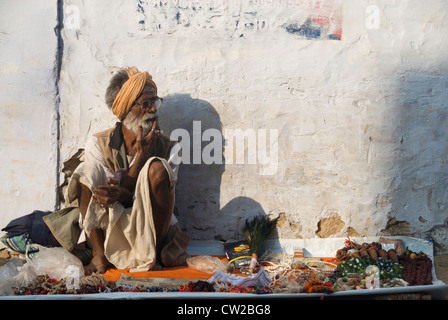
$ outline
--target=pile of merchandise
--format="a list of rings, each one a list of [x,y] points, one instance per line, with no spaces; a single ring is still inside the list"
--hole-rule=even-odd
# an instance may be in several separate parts
[[[74,289],[67,285],[64,280],[53,279],[45,275],[38,276],[32,283],[26,286],[15,288],[15,295],[77,294],[123,292],[220,292],[261,294],[280,293],[310,293],[329,294],[340,291],[411,286],[432,284],[432,260],[422,252],[414,252],[408,248],[403,248],[401,241],[380,238],[379,242],[357,244],[348,238],[341,249],[337,250],[334,257],[322,258],[304,257],[302,249],[295,249],[293,254],[275,252],[264,250],[260,257],[254,257],[247,242],[226,243],[227,261],[208,256],[197,256],[191,260],[191,266],[213,274],[209,280],[186,281],[168,285],[133,284],[129,283],[108,281],[101,275],[94,274],[80,279],[78,286]]]
[[[26,286],[15,288],[15,295],[43,295],[66,294],[85,294],[102,293],[125,292],[208,292],[220,292],[243,293],[263,294],[272,292],[269,287],[259,287],[233,285],[229,282],[215,281],[205,281],[201,280],[195,281],[190,281],[186,284],[180,285],[176,287],[166,286],[159,286],[131,285],[125,284],[119,285],[115,282],[106,280],[102,275],[94,274],[80,279],[79,287],[71,288],[66,283],[65,279],[59,280],[50,278],[45,275],[40,275],[30,284]]]
[[[338,250],[336,254],[336,259],[340,262],[335,271],[335,275],[337,279],[335,283],[335,291],[341,291],[359,289],[389,287],[423,285],[432,285],[432,261],[424,252],[415,253],[408,248],[404,250],[400,240],[389,241],[388,239],[381,239],[384,243],[377,242],[358,244],[352,241],[348,237],[343,248]],[[383,248],[389,248],[387,251]]]

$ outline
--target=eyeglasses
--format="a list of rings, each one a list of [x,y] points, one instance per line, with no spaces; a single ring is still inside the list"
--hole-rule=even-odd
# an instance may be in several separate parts
[[[162,106],[163,98],[156,97],[154,98],[144,100],[136,101],[135,104],[140,105],[141,108],[143,109],[150,108],[153,106],[155,106],[157,110],[158,109]]]

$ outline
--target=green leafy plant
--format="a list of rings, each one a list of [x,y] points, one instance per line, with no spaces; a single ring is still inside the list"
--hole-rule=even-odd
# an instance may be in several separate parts
[[[246,219],[245,224],[242,230],[243,235],[245,239],[248,243],[251,251],[251,253],[255,253],[259,257],[264,247],[264,243],[269,234],[273,230],[276,225],[278,218],[272,219],[266,216],[256,216],[251,219]]]

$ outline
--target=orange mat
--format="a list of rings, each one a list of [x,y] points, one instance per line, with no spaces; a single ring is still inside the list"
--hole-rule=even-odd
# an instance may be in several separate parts
[[[210,279],[214,275],[205,272],[201,272],[188,267],[189,266],[182,266],[178,267],[173,267],[169,268],[165,267],[162,270],[158,271],[132,272],[134,273],[129,272],[129,269],[110,269],[106,271],[103,275],[106,280],[116,282],[120,278],[122,274],[128,275],[134,278],[156,278],[179,279],[204,280]],[[322,259],[322,261],[330,262],[335,264],[339,264],[341,262],[336,262],[334,257],[323,257],[317,258],[315,259]],[[240,273],[238,269],[236,269],[231,273],[240,276],[248,276]],[[224,256],[218,256],[222,261],[228,262],[227,258]]]
[[[162,270],[158,271],[132,272],[134,273],[129,272],[129,269],[110,269],[106,271],[103,275],[106,280],[116,282],[120,278],[122,274],[125,274],[135,278],[158,278],[181,279],[202,280],[206,280],[210,279],[214,275],[205,272],[201,272],[188,267],[189,266],[181,266],[179,267],[174,267],[168,268],[164,267]],[[227,262],[227,259],[223,256],[217,256],[222,260]]]

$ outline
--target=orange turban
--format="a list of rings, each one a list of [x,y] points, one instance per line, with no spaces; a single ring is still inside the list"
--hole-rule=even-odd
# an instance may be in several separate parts
[[[135,101],[142,92],[144,88],[147,84],[153,87],[157,90],[157,87],[153,80],[151,75],[146,71],[140,72],[134,67],[126,69],[129,79],[125,82],[115,98],[112,106],[112,110],[113,114],[117,116],[121,121],[130,110]]]

